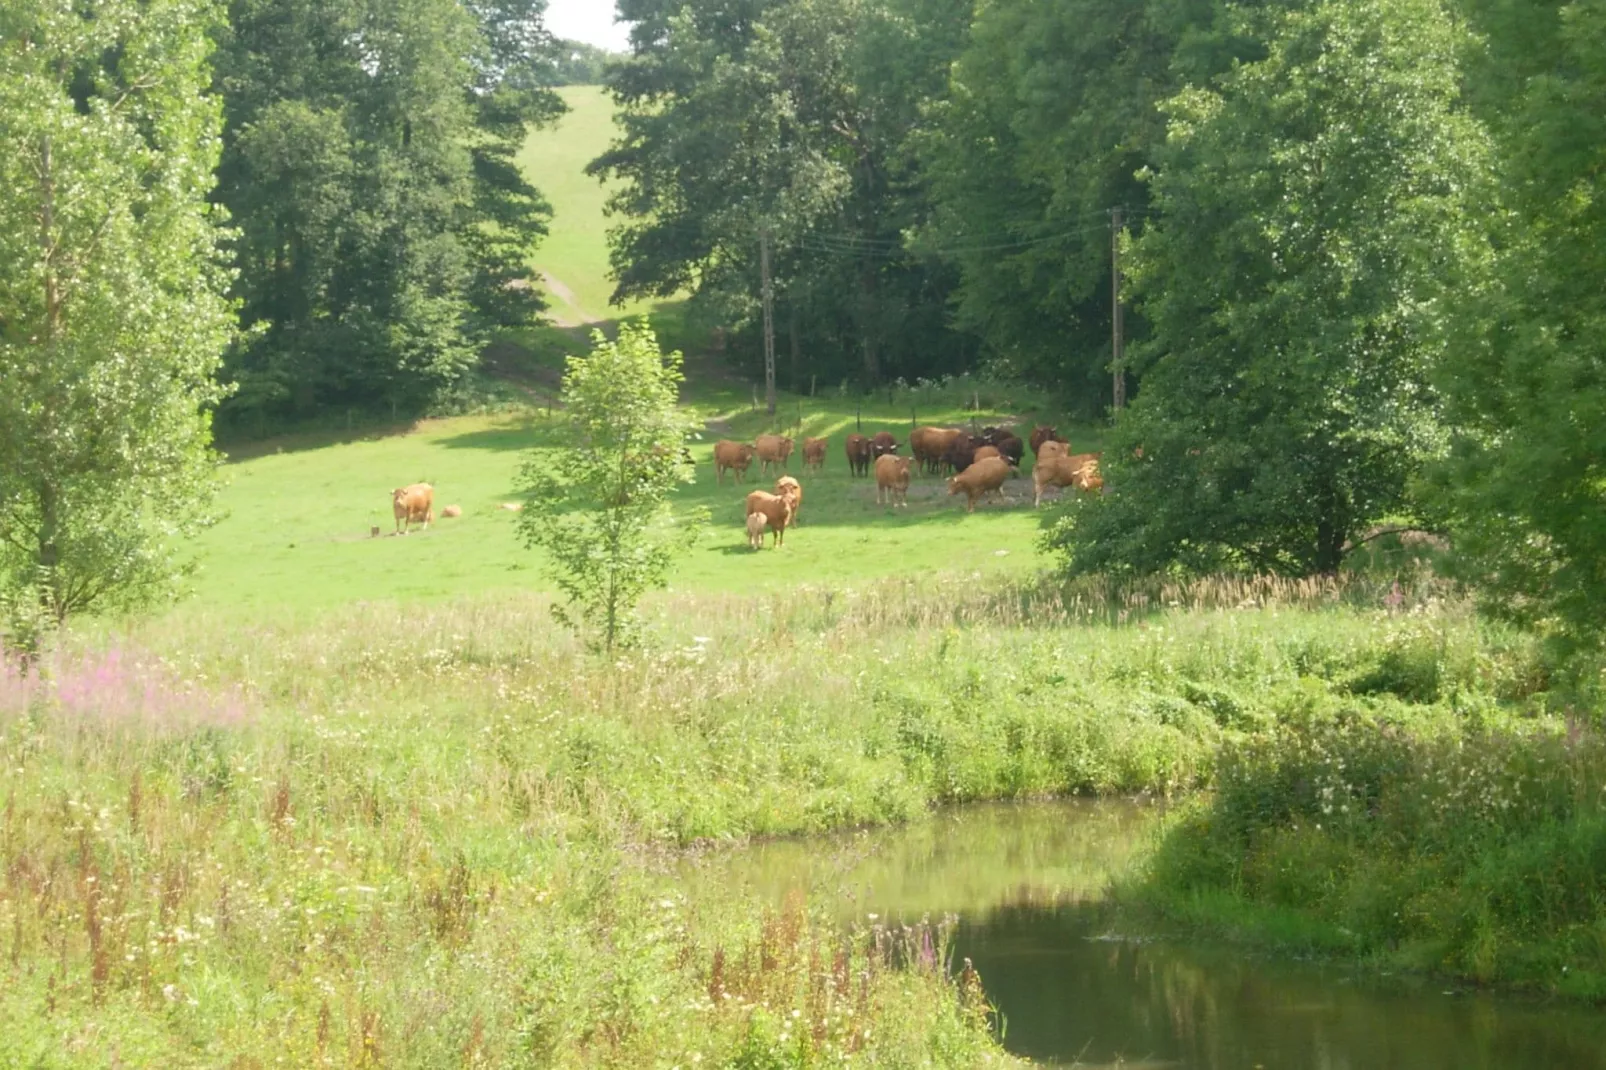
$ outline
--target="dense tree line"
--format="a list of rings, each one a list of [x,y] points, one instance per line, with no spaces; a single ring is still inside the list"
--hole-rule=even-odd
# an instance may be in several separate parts
[[[235,219],[244,340],[230,351],[226,373],[239,387],[227,413],[235,419],[300,416],[335,407],[415,412],[451,387],[474,365],[488,330],[527,323],[542,308],[537,291],[523,284],[530,252],[545,232],[551,210],[514,162],[529,126],[553,118],[562,108],[553,92],[553,46],[541,24],[544,0],[230,0],[215,59],[215,88],[226,108],[218,197]]]
[[[555,86],[575,86],[598,85],[603,82],[608,63],[617,57],[606,49],[582,42],[558,38],[553,45],[553,61],[551,82]]]
[[[775,250],[782,377],[850,378],[867,385],[984,365],[1040,384],[1091,415],[1109,400],[1110,207],[1124,209],[1133,405],[1120,416],[1106,463],[1110,493],[1076,504],[1049,534],[1075,571],[1264,570],[1300,575],[1332,570],[1378,524],[1424,527],[1454,536],[1458,563],[1501,610],[1579,639],[1606,633],[1606,478],[1605,192],[1606,10],[1590,0],[1244,0],[991,0],[730,0],[717,4],[624,0],[620,10],[634,25],[631,56],[610,70],[624,133],[593,170],[622,180],[612,247],[621,297],[692,290],[694,303],[737,331],[737,356],[757,360],[759,235],[767,231]]]

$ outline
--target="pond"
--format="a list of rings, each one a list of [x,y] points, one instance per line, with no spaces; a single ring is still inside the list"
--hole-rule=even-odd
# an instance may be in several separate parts
[[[1110,878],[1151,842],[1159,818],[1155,808],[1125,801],[979,805],[952,810],[908,827],[811,840],[774,842],[701,860],[690,867],[687,880],[741,884],[778,902],[796,888],[835,906],[844,919],[907,921],[956,915],[955,963],[970,957],[1005,1022],[1005,1047],[1047,1066],[1253,1070],[1606,1069],[1606,1013],[1586,1006],[1451,990],[1442,982],[1253,956],[1235,950],[1133,940],[1111,933],[1099,900]]]

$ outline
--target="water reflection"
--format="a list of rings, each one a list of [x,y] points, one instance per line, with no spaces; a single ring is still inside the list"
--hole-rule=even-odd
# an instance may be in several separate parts
[[[958,914],[955,955],[972,959],[1004,1017],[1009,1050],[1050,1065],[1203,1070],[1503,1070],[1606,1069],[1606,1012],[1580,1006],[1448,993],[1438,984],[1251,957],[1229,950],[1126,941],[1109,935],[1097,901],[1112,875],[1125,866],[1156,828],[1156,811],[1133,803],[1078,803],[967,807],[905,829],[819,840],[775,843],[701,861],[686,874],[689,881],[738,882],[777,900],[796,887],[835,904],[845,918],[874,915],[895,920]]]

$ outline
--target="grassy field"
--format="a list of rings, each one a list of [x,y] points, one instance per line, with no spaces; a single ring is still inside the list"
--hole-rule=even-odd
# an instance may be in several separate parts
[[[1384,587],[1221,583],[1128,595],[927,577],[845,593],[673,594],[653,600],[647,646],[609,663],[587,655],[528,595],[485,595],[436,604],[346,606],[317,614],[265,613],[252,622],[198,608],[135,628],[74,635],[50,658],[48,684],[0,671],[0,934],[0,1028],[8,1066],[351,1066],[965,1067],[1004,1065],[978,998],[934,968],[922,931],[843,929],[796,903],[782,911],[714,885],[691,895],[676,879],[677,846],[912,818],[937,802],[1081,792],[1179,791],[1210,782],[1221,746],[1316,717],[1355,716],[1421,735],[1454,730],[1472,700],[1492,718],[1516,715],[1536,680],[1534,644],[1415,590],[1401,615],[1378,609]],[[1425,673],[1444,685],[1432,694],[1413,689]]]
[[[512,513],[497,506],[518,500],[518,470],[527,455],[557,443],[561,417],[534,411],[427,422],[410,432],[325,444],[304,441],[262,446],[230,466],[222,503],[227,518],[200,539],[196,598],[204,606],[254,611],[267,606],[332,606],[355,601],[409,602],[493,590],[548,590],[540,556],[520,544]],[[802,405],[804,435],[831,435],[832,447],[824,473],[804,477],[800,449],[790,465],[806,486],[802,522],[779,551],[750,552],[745,542],[742,501],[748,490],[774,483],[752,471],[746,485],[716,484],[711,457],[716,435],[747,439],[770,423],[739,384],[714,382],[691,390],[690,403],[717,428],[690,446],[698,465],[698,482],[679,493],[680,504],[708,506],[715,521],[699,546],[678,565],[671,583],[680,590],[734,591],[812,584],[860,584],[882,577],[944,571],[969,574],[1020,573],[1048,565],[1035,550],[1040,514],[1032,510],[1029,456],[1004,505],[984,504],[970,517],[937,477],[922,478],[910,491],[908,508],[893,510],[876,505],[873,481],[850,478],[841,444],[860,419],[855,399],[785,399],[782,415],[793,419]],[[961,410],[962,387],[939,393],[905,392],[866,403],[861,417],[867,433],[887,428],[906,441],[911,404],[924,420],[968,423],[974,414]],[[391,533],[390,489],[417,481],[436,486],[436,505],[460,504],[465,515],[404,538],[369,538],[372,526]],[[1003,414],[1020,420],[1019,397],[995,388],[979,388],[983,422]],[[1092,429],[1069,429],[1077,449],[1097,449],[1099,435]]]
[[[552,127],[531,132],[519,161],[526,175],[552,204],[554,215],[550,233],[533,260],[536,270],[550,280],[546,286],[554,319],[564,325],[586,324],[652,311],[648,302],[633,302],[622,307],[609,306],[614,283],[608,277],[607,219],[603,211],[610,189],[584,173],[586,166],[608,148],[615,134],[612,101],[599,86],[564,87],[558,91],[571,110]]]

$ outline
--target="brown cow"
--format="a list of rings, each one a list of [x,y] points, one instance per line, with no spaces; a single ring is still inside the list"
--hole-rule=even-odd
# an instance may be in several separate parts
[[[421,522],[426,531],[433,518],[433,487],[426,483],[421,483],[393,490],[393,512],[398,533],[406,534],[412,523]]]
[[[784,530],[791,520],[791,505],[788,499],[762,491],[755,490],[746,497],[746,515],[751,516],[756,513],[764,516],[766,525],[775,535],[774,546],[778,547],[784,543]]]
[[[883,431],[876,434],[871,438],[871,453],[874,458],[896,453],[899,448],[899,444],[891,433]]]
[[[455,504],[446,506],[442,511],[442,518],[460,518],[462,515],[462,510],[460,506]]]
[[[975,462],[963,472],[949,480],[949,494],[955,495],[961,492],[966,493],[968,502],[967,511],[973,513],[977,498],[989,492],[998,494],[1002,497],[1001,488],[1012,472],[1010,465],[1000,456]]]
[[[1063,488],[1068,486],[1078,491],[1094,491],[1102,488],[1103,482],[1099,472],[1099,453],[1073,455],[1057,455],[1051,454],[1040,456],[1033,470],[1034,494],[1034,508],[1039,506],[1046,487],[1053,486]]]
[[[861,434],[851,434],[846,438],[845,449],[850,466],[851,476],[868,475],[872,457],[870,440]]]
[[[746,519],[746,527],[750,548],[756,551],[762,549],[767,520],[766,516],[760,512],[749,513]]]
[[[998,447],[990,445],[982,445],[975,448],[972,453],[971,460],[972,464],[978,461],[993,458],[1001,457],[1002,454]]]
[[[828,444],[828,438],[805,438],[803,446],[805,473],[823,470]]]
[[[714,454],[717,476],[717,482],[722,484],[724,474],[727,469],[732,470],[735,482],[741,482],[757,451],[753,444],[739,443],[728,440],[721,440],[714,446]]]
[[[1035,456],[1040,454],[1043,445],[1048,442],[1057,442],[1063,444],[1068,444],[1068,440],[1061,436],[1055,427],[1048,426],[1038,426],[1032,432],[1029,438],[1030,449]]]
[[[911,468],[915,458],[886,455],[878,458],[875,463],[875,474],[877,485],[877,498],[878,504],[902,505],[907,507],[907,490],[910,482]]]
[[[761,462],[761,473],[768,475],[773,465],[784,469],[788,464],[793,447],[793,440],[789,437],[773,435],[760,435],[756,441],[757,454]]]
[[[1037,460],[1040,464],[1044,459],[1056,456],[1069,456],[1068,443],[1062,440],[1045,440],[1036,452]]]
[[[791,503],[792,514],[791,525],[796,526],[800,525],[799,515],[803,498],[803,493],[800,482],[791,476],[783,476],[776,482],[774,494],[787,499]]]
[[[962,472],[973,463],[975,450],[982,443],[968,434],[961,434],[953,442],[943,456],[942,463],[955,474]]]
[[[920,427],[911,432],[910,441],[911,452],[921,469],[935,474],[943,463],[951,446],[960,439],[968,439],[968,435],[960,429],[932,427]]]
[[[1018,466],[1023,458],[1025,450],[1025,443],[1017,436],[1006,431],[996,435],[992,443],[1012,466]]]

